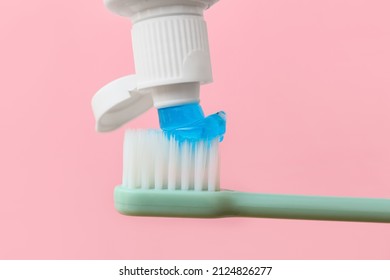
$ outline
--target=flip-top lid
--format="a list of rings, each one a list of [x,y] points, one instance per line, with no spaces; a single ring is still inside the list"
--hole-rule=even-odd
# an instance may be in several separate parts
[[[96,122],[96,130],[99,132],[106,132],[114,130],[145,112],[153,106],[153,100],[150,94],[146,92],[137,90],[137,83],[135,75],[129,75],[113,81],[102,88],[95,94],[92,100],[92,107]]]

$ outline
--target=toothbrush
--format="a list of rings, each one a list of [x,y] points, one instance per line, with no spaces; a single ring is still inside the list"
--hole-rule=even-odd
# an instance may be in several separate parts
[[[390,223],[390,199],[385,199],[291,195],[248,193],[219,189],[219,158],[218,153],[219,139],[208,139],[194,142],[179,140],[159,130],[128,130],[125,135],[124,154],[123,183],[115,188],[114,194],[115,206],[120,213],[127,215],[204,218],[235,217],[249,217],[346,221]]]
[[[108,84],[99,90],[92,99],[92,106],[96,122],[96,129],[100,132],[108,132],[116,129],[155,106],[158,111],[161,130],[141,130],[129,131],[125,134],[123,183],[115,188],[114,199],[116,209],[124,215],[211,218],[236,216],[247,217],[375,222],[390,222],[390,199],[312,196],[246,193],[219,189],[219,144],[223,139],[226,129],[225,113],[221,112],[205,117],[200,102],[200,85],[212,82],[212,74],[206,24],[203,17],[203,12],[219,0],[104,0],[106,6],[112,11],[120,15],[130,17],[133,23],[132,36],[136,74],[123,77]]]

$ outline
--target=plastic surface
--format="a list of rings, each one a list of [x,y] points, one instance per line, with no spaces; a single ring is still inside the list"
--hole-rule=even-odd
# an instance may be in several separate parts
[[[212,81],[212,76],[206,23],[203,18],[203,10],[208,8],[217,1],[213,0],[155,0],[151,1],[145,0],[106,0],[105,4],[112,11],[120,15],[130,17],[133,23],[132,28],[132,38],[134,59],[137,77],[137,89],[151,88],[158,86],[193,82],[208,83]]]
[[[200,101],[199,95],[200,93],[200,82],[194,82],[192,83],[183,83],[154,87],[149,90],[152,96],[154,105],[157,108],[161,108],[175,106],[192,103],[196,103]]]
[[[138,79],[138,89],[147,88],[165,85],[195,82],[203,84],[212,82],[212,74],[210,56],[206,23],[201,15],[185,14],[176,13],[173,15],[164,15],[143,20],[135,23],[132,27],[132,38],[134,61],[136,72]]]
[[[108,9],[117,14],[123,16],[129,17],[133,17],[135,14],[147,9],[152,9],[158,7],[174,5],[196,5],[204,9],[208,8],[219,0],[152,0],[154,1],[146,0],[103,0]]]
[[[106,0],[105,3],[109,9],[121,15],[131,17],[133,22],[132,31],[132,38],[136,75],[122,78],[112,82],[101,89],[93,98],[92,105],[96,121],[96,129],[100,132],[105,132],[113,130],[148,110],[153,105],[158,108],[174,106],[191,103],[199,102],[199,90],[200,84],[212,82],[212,75],[206,23],[203,18],[203,10],[208,8],[217,1],[213,0]]]
[[[114,130],[130,120],[138,116],[153,107],[153,101],[151,95],[147,93],[142,93],[136,90],[136,76],[125,76],[108,84],[99,90],[94,96],[92,100],[92,107],[96,123],[96,130],[99,132],[106,132]]]
[[[236,192],[232,191],[218,191],[214,192],[200,191],[143,190],[126,188],[118,185],[115,189],[114,195],[115,207],[121,213],[127,215],[146,216],[181,217],[204,218],[239,217],[273,218],[319,220],[348,221],[390,223],[390,199],[368,198],[330,197],[312,196],[261,194]]]

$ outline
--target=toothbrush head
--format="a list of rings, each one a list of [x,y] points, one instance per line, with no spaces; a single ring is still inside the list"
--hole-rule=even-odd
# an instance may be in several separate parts
[[[225,192],[219,192],[219,136],[211,139],[204,138],[199,140],[178,138],[173,135],[160,130],[127,130],[125,136],[123,155],[123,181],[121,186],[116,187],[114,192],[115,208],[121,213],[126,215],[147,216],[190,217],[198,217],[209,218],[223,216]]]
[[[232,200],[229,194],[235,192],[223,191],[216,191],[172,190],[165,189],[161,190],[151,189],[147,190],[141,189],[132,189],[122,186],[116,186],[114,193],[114,197],[115,207],[118,212],[125,215],[134,216],[172,217],[197,218],[216,218],[228,216],[232,216],[230,205]]]

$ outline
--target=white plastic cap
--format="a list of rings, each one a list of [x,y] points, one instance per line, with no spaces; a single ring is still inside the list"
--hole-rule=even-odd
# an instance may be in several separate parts
[[[144,112],[153,106],[162,107],[176,106],[182,104],[199,101],[199,85],[212,82],[212,74],[206,23],[203,18],[203,10],[208,8],[219,0],[104,0],[106,6],[112,11],[120,15],[130,17],[133,23],[132,30],[132,39],[136,74],[135,78],[125,77],[112,82],[100,90],[94,98],[92,104],[96,120],[97,131],[108,131],[113,130]]]
[[[141,92],[136,90],[136,75],[129,75],[113,81],[102,88],[95,94],[92,100],[92,107],[96,122],[96,130],[99,132],[108,132],[116,129],[130,120],[136,117],[153,107],[153,102],[151,94]]]
[[[195,6],[199,7],[203,10],[207,9],[220,0],[104,0],[106,7],[113,12],[119,15],[132,18],[138,13],[143,11],[161,7],[170,6],[182,5],[191,6]]]
[[[92,106],[94,115],[96,122],[96,130],[99,132],[108,132],[116,129],[145,112],[154,106],[158,108],[168,107],[197,102],[199,102],[199,83],[188,83],[178,84],[156,87],[146,90],[138,91],[136,88],[136,75],[129,75],[113,81],[102,88],[95,94],[92,100]]]

